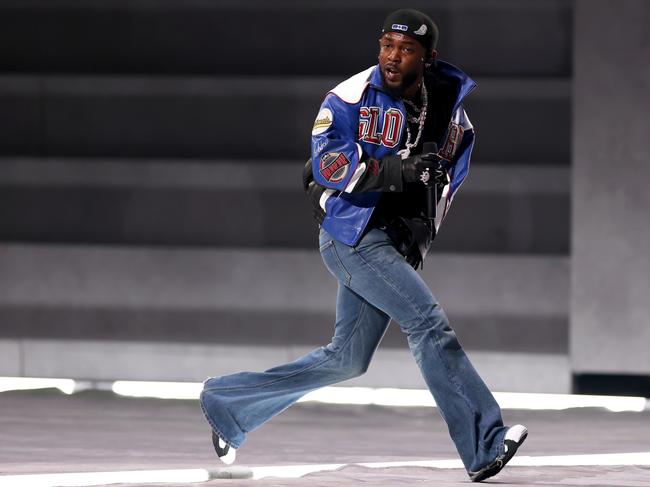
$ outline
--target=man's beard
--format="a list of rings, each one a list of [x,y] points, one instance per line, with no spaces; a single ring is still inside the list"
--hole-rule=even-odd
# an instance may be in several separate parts
[[[380,69],[380,73],[382,78],[383,86],[390,94],[398,98],[402,98],[406,90],[416,82],[418,78],[418,72],[415,70],[407,73],[403,75],[403,79],[399,86],[394,88],[389,86],[385,78],[383,69]]]

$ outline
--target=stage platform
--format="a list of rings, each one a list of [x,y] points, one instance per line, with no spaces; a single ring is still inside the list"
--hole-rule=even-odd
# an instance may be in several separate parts
[[[0,486],[53,485],[81,478],[70,476],[41,477],[34,474],[59,474],[113,472],[115,476],[87,478],[122,485],[144,485],[153,478],[153,485],[163,485],[159,476],[129,477],[128,472],[168,470],[162,477],[167,480],[179,479],[168,485],[243,486],[307,486],[398,485],[451,486],[472,485],[463,469],[451,468],[459,460],[436,408],[333,405],[298,403],[249,436],[246,444],[239,450],[236,465],[226,469],[213,453],[209,431],[197,401],[123,398],[108,392],[92,391],[66,395],[54,390],[0,393]],[[528,425],[531,434],[512,464],[485,484],[552,486],[650,486],[650,412],[612,412],[602,409],[582,409],[555,411],[504,410],[504,419],[508,424],[521,423]],[[214,478],[202,483],[192,483],[208,470]],[[299,470],[289,467],[305,466],[303,477],[289,478]],[[271,477],[229,479],[216,477],[245,477],[250,475]],[[417,461],[446,468],[433,468]]]

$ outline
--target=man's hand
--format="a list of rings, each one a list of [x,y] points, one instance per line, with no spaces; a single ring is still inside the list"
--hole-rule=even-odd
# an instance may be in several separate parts
[[[430,183],[433,184],[434,180],[438,184],[446,184],[448,178],[446,172],[440,166],[438,157],[434,152],[408,157],[402,161],[402,175],[404,182],[410,183],[415,182],[421,182],[426,185]],[[441,183],[444,178],[445,182]]]

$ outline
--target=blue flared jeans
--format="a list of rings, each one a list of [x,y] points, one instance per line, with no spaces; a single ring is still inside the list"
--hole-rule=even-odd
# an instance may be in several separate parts
[[[376,349],[392,319],[406,335],[411,352],[447,426],[451,437],[467,470],[476,471],[496,458],[502,451],[505,432],[500,409],[493,396],[468,359],[437,300],[419,275],[396,250],[391,240],[383,230],[375,228],[367,232],[356,246],[349,246],[335,240],[321,228],[319,238],[320,252],[326,267],[339,282],[334,336],[328,345],[316,349],[292,362],[261,372],[244,372],[206,379],[200,400],[203,411],[212,428],[232,447],[239,448],[248,434],[290,406],[308,392],[361,375],[366,371]]]

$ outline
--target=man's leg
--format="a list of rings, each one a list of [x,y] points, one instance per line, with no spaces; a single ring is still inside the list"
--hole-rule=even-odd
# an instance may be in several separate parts
[[[217,434],[232,447],[239,448],[245,440],[246,433],[252,431],[290,406],[307,392],[360,375],[365,371],[389,323],[389,317],[340,283],[337,300],[335,331],[331,343],[291,362],[260,373],[246,372],[208,379],[201,395],[201,405],[208,421]]]
[[[333,240],[328,252],[331,269],[338,270],[351,289],[395,320],[407,335],[410,349],[449,429],[450,433],[467,471],[475,471],[494,460],[503,451],[503,440],[507,429],[503,425],[499,406],[465,354],[448,322],[446,315],[424,281],[396,250],[386,233],[378,229],[373,229],[365,235],[355,248]]]

